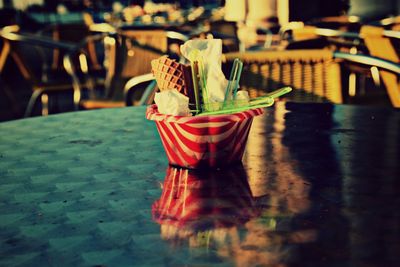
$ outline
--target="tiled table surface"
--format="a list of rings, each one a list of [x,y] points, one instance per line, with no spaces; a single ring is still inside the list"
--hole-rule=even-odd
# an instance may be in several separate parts
[[[144,118],[145,109],[140,107],[71,113],[0,123],[0,266],[277,266],[372,266],[400,266],[400,120],[400,111],[388,109],[312,104],[278,103],[254,120],[242,165],[223,170],[195,171],[169,167],[154,123]]]

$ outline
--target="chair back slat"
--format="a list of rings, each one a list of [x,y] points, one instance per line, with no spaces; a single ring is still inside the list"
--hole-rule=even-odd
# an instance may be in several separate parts
[[[391,62],[400,63],[400,58],[392,44],[391,40],[384,36],[384,28],[380,27],[366,25],[361,28],[361,34],[368,49],[371,55],[377,57],[391,61]],[[390,99],[394,107],[400,107],[400,89],[399,76],[400,75],[383,70],[380,73]]]

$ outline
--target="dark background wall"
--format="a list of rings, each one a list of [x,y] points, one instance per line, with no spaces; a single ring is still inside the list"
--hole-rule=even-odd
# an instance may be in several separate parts
[[[369,18],[373,19],[385,17],[389,15],[399,15],[400,11],[400,0],[351,0],[349,14],[359,16],[365,18]]]
[[[348,0],[300,0],[302,1],[296,0],[289,0],[289,15],[291,21],[308,21],[313,19],[318,18],[329,16],[337,16],[347,11],[348,7]]]
[[[327,16],[337,16],[343,14],[356,15],[367,21],[386,17],[392,15],[400,15],[400,0],[289,0],[289,4],[290,8],[289,12],[291,21],[306,21]]]

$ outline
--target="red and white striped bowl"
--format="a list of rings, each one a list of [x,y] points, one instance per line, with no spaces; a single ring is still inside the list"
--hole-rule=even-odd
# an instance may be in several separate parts
[[[260,115],[264,112],[262,108],[253,109],[233,114],[200,116],[176,116],[161,114],[159,113],[156,105],[152,105],[147,108],[146,115],[147,119],[155,121],[162,142],[170,164],[182,167],[194,169],[201,168],[211,168],[225,166],[242,160],[252,122],[254,116]]]

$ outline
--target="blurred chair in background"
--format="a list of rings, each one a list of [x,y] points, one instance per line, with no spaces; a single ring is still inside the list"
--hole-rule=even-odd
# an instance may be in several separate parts
[[[148,75],[151,71],[151,61],[163,55],[169,55],[169,57],[181,61],[180,49],[180,45],[191,38],[186,35],[176,31],[161,29],[146,30],[140,29],[126,29],[119,31],[121,45],[120,50],[124,54],[126,59],[123,64],[120,77],[121,85],[124,85],[125,91],[124,95],[126,104],[131,105],[138,105],[143,104],[144,99],[148,93],[150,98],[155,94],[151,92],[151,88],[155,89],[156,83],[151,80]],[[128,89],[129,86],[138,82],[142,81],[133,88]]]
[[[334,57],[342,61],[343,65],[343,69],[350,66],[354,65],[362,68],[370,70],[371,76],[378,76],[376,77],[371,77],[375,82],[377,79],[378,83],[374,85],[379,88],[381,86],[379,82],[380,78],[379,74],[383,72],[390,74],[396,77],[400,77],[400,64],[395,62],[378,57],[376,57],[369,55],[359,54],[355,54],[339,52],[334,52]],[[394,103],[390,101],[390,96],[391,95],[387,94],[387,98],[388,102],[392,104],[392,106],[396,107]],[[373,103],[376,104],[379,99],[373,99]],[[397,84],[394,84],[394,89],[398,88],[398,81]],[[374,97],[373,93],[371,96]],[[350,67],[353,69],[355,67]],[[349,87],[351,84],[349,82]]]
[[[144,105],[149,105],[153,104],[155,95],[158,89],[156,81],[152,72],[147,74],[140,75],[132,78],[127,81],[124,87],[124,94],[125,102],[126,106],[131,106],[135,105],[137,106]],[[137,96],[135,102],[132,100],[136,98],[131,95],[136,94],[138,86],[140,89],[144,88],[139,99]]]
[[[225,54],[225,63],[232,63],[235,58],[242,59],[244,66],[244,72],[240,84],[243,89],[247,89],[251,98],[256,97],[285,86],[292,86],[295,91],[287,96],[287,100],[302,102],[325,102],[342,103],[342,89],[339,63],[334,60],[332,51],[326,50],[288,50],[286,51],[264,51],[236,53]]]
[[[317,27],[300,23],[292,23],[292,27],[290,30],[290,35],[286,36],[289,32],[288,27],[282,33],[283,37],[289,40],[286,49],[313,48],[321,48],[328,49],[332,51],[339,51],[359,55],[371,56],[380,58],[384,60],[388,60],[395,64],[399,64],[399,49],[400,33],[392,30],[385,30],[384,26],[359,25],[360,32]],[[348,76],[347,79],[349,83],[348,90],[349,97],[356,101],[367,101],[374,100],[369,96],[374,96],[376,100],[385,98],[384,94],[378,95],[380,91],[386,92],[391,104],[395,107],[400,107],[400,100],[399,77],[394,73],[386,70],[377,66],[350,64],[346,64]],[[371,79],[373,83],[369,82]]]
[[[127,56],[123,66],[121,76],[126,78],[135,77],[135,76],[151,72],[151,60],[156,58],[163,54],[168,54],[168,41],[167,32],[163,30],[125,30],[120,32],[121,47]]]
[[[110,83],[108,77],[113,77],[109,73],[109,68],[108,64],[109,57],[114,57],[114,55],[107,55],[107,49],[113,50],[115,48],[108,48],[109,46],[113,47],[115,43],[114,39],[106,34],[95,34],[87,37],[76,46],[63,57],[63,66],[72,79],[73,89],[73,101],[75,110],[79,110],[83,102],[80,101],[83,99],[96,99],[100,95],[104,94],[104,89],[107,82]],[[95,54],[93,54],[93,45],[94,47]]]
[[[135,40],[119,34],[100,34],[87,39],[79,46],[64,57],[64,66],[72,78],[74,89],[74,104],[76,110],[83,109],[91,109],[117,107],[122,107],[136,103],[126,97],[141,98],[141,93],[147,88],[142,86],[140,90],[133,91],[133,88],[125,89],[127,83],[131,78],[136,79],[130,83],[136,89],[144,83],[148,83],[153,80],[152,76],[146,75],[142,77],[142,75],[151,73],[151,60],[159,57],[165,53],[151,46],[140,44]],[[87,45],[89,42],[94,44],[96,52],[103,56],[102,65],[104,68],[104,72],[98,72],[98,70],[90,59],[90,52]]]
[[[146,94],[147,84],[154,85],[148,75],[151,71],[151,60],[155,59],[165,54],[173,56],[179,61],[179,46],[189,39],[189,37],[179,32],[171,31],[166,29],[161,25],[138,25],[130,24],[122,25],[118,28],[106,23],[95,23],[90,17],[85,20],[91,33],[100,33],[104,35],[104,40],[97,40],[92,50],[104,55],[104,60],[99,64],[104,66],[106,70],[103,87],[98,85],[96,89],[80,88],[80,85],[87,84],[87,80],[93,76],[90,72],[91,67],[89,65],[87,72],[82,66],[82,62],[73,58],[81,57],[85,62],[87,58],[91,53],[78,47],[74,52],[69,54],[65,59],[67,69],[74,81],[74,97],[75,109],[89,109],[113,107],[121,107],[127,105],[134,105],[142,103],[142,94]],[[135,83],[134,87],[126,89]],[[85,49],[90,48],[88,43]],[[95,83],[89,82],[89,84],[97,84]]]
[[[388,31],[381,27],[365,25],[361,29],[360,33],[363,38],[366,45],[371,55],[390,61],[394,63],[400,63],[400,59],[398,53],[395,48],[390,38],[398,39],[396,41],[400,40],[400,32],[396,31]],[[399,74],[389,72],[385,70],[381,70],[380,75],[386,88],[387,92],[394,107],[400,107],[400,87]]]
[[[327,28],[320,28],[314,25],[306,25],[301,22],[292,22],[281,29],[280,34],[283,41],[287,42],[285,48],[288,49],[319,49],[326,48],[332,50],[339,50],[348,52],[352,49],[352,53],[357,52],[363,52],[367,50],[363,44],[359,35],[357,32],[348,31],[347,26],[342,30]]]
[[[55,41],[59,41],[73,43],[77,45],[83,40],[87,37],[92,34],[89,29],[89,26],[84,23],[61,23],[57,24],[52,24],[48,25],[36,33],[42,36],[46,36],[53,39]],[[59,49],[54,49],[53,54],[53,58],[51,66],[51,69],[56,71],[63,68],[63,54],[60,53]]]
[[[225,54],[225,67],[229,67],[235,58],[241,59],[244,63],[244,72],[240,83],[242,88],[248,90],[251,98],[256,97],[285,86],[290,86],[295,90],[284,98],[290,101],[299,102],[319,102],[342,103],[352,103],[347,92],[351,89],[347,88],[353,84],[349,82],[349,70],[354,72],[354,69],[367,69],[376,68],[377,73],[383,71],[395,76],[399,78],[400,72],[400,64],[374,56],[361,54],[354,54],[343,52],[333,52],[327,49],[311,50],[266,51],[235,53]],[[377,99],[372,99],[376,104]]]
[[[0,56],[0,74],[2,74],[8,59],[11,58],[15,63],[23,77],[32,89],[31,95],[25,111],[25,117],[32,115],[34,109],[40,98],[41,106],[41,114],[46,116],[49,112],[49,97],[67,91],[72,91],[72,86],[68,74],[63,70],[59,68],[59,72],[49,72],[51,63],[52,65],[53,54],[56,49],[61,53],[65,53],[74,47],[73,43],[62,42],[58,42],[46,37],[23,32],[19,32],[19,26],[7,26],[2,29],[0,33],[3,43],[2,50]],[[61,99],[54,98],[55,101],[60,101]]]

